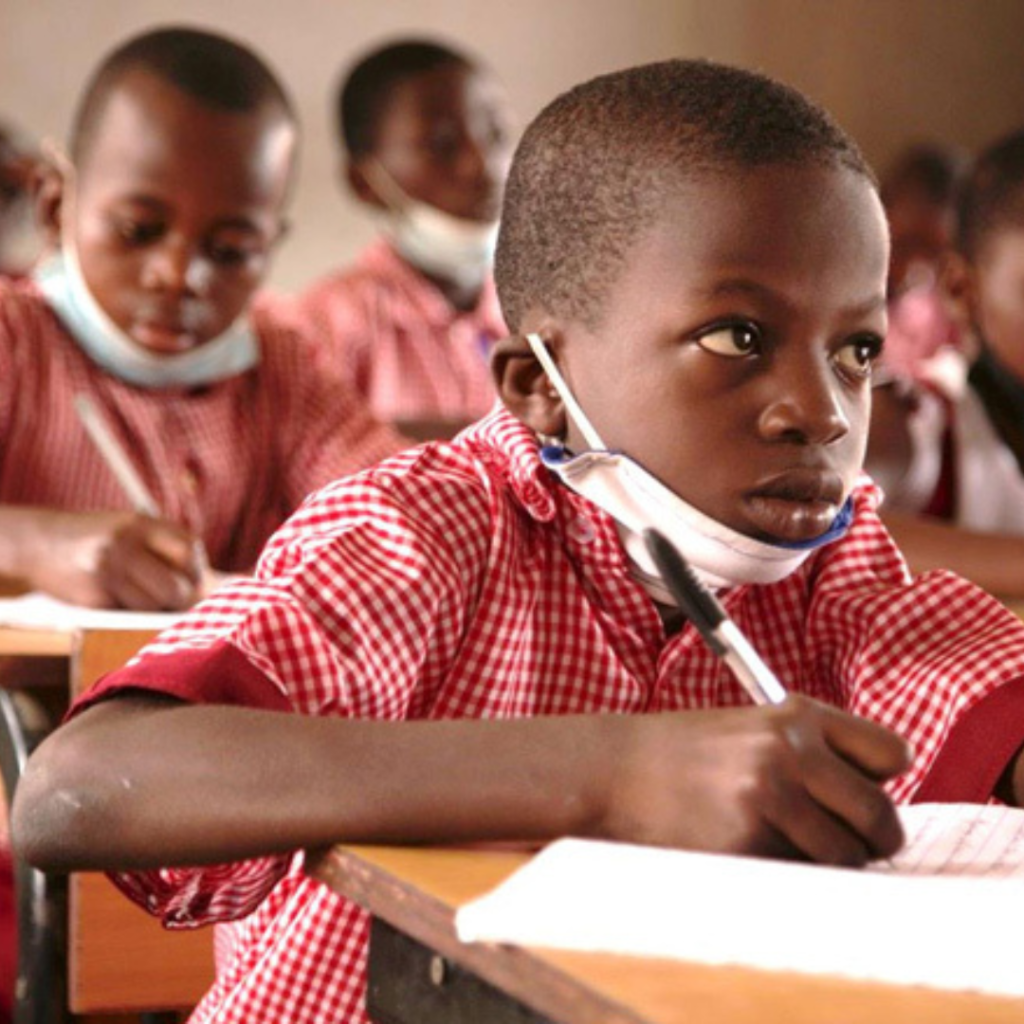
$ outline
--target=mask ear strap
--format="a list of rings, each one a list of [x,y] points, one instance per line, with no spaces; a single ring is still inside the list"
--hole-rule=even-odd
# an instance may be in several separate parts
[[[568,412],[592,450],[605,450],[605,445],[576,400],[552,358],[542,338],[536,334],[526,334],[525,338],[533,353],[541,364],[550,381],[564,404]]]

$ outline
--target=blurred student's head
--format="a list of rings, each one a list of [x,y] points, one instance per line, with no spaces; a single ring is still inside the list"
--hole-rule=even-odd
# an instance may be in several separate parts
[[[947,260],[942,280],[962,327],[973,333],[975,340],[1024,383],[1024,130],[1002,138],[980,154],[963,185],[958,203],[954,253]]]
[[[76,260],[88,289],[105,314],[137,344],[156,354],[182,353],[218,337],[242,313],[268,269],[271,253],[284,228],[284,211],[295,164],[298,128],[292,106],[274,75],[254,53],[229,39],[187,27],[150,31],[121,45],[103,61],[82,94],[69,139],[71,163],[43,204],[59,223],[65,254]]]
[[[896,296],[910,288],[935,283],[940,261],[950,244],[955,217],[955,202],[958,185],[966,168],[966,160],[956,148],[933,143],[919,143],[905,149],[889,167],[881,183],[881,197],[886,210],[891,236],[889,296]]]
[[[491,268],[503,186],[513,145],[511,113],[503,88],[491,71],[474,59],[447,46],[425,40],[405,40],[382,47],[360,60],[349,72],[339,92],[337,110],[339,132],[345,144],[345,176],[356,197],[385,214],[385,229],[406,261],[441,286],[451,301],[461,305],[472,304]]]
[[[483,223],[498,219],[502,189],[513,147],[511,113],[504,90],[492,72],[476,60],[448,46],[425,40],[404,40],[381,47],[360,60],[349,72],[340,90],[337,107],[338,125],[350,165],[350,179],[360,199],[387,207],[395,202],[375,170],[380,167],[405,195],[457,218]]]
[[[863,459],[869,414],[871,368],[885,332],[886,224],[873,176],[856,146],[825,113],[796,91],[755,73],[701,61],[670,61],[601,76],[555,99],[527,129],[514,158],[506,190],[495,274],[506,320],[519,335],[499,345],[494,362],[500,394],[510,409],[539,434],[562,436],[573,450],[588,447],[521,336],[529,331],[540,335],[605,444],[632,456],[693,506],[732,529],[757,538],[798,541],[823,533],[852,489]]]

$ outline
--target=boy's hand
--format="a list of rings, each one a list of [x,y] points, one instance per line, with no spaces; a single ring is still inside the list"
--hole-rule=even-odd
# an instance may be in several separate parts
[[[13,564],[13,575],[21,575],[30,586],[68,602],[90,607],[142,610],[180,610],[190,606],[203,596],[205,566],[200,547],[192,536],[174,524],[126,512],[70,513],[47,510],[30,510],[22,514],[32,525],[26,533],[26,552],[21,564]]]
[[[97,579],[114,607],[147,611],[183,610],[193,605],[204,595],[206,564],[201,545],[196,538],[175,524],[142,516],[134,516],[113,532],[100,551],[97,566]]]
[[[909,767],[910,753],[906,743],[889,729],[795,694],[775,707],[624,717],[614,724],[626,736],[610,774],[610,789],[599,831],[610,838],[717,852],[807,858],[829,864],[860,865],[873,858],[892,855],[904,841],[895,808],[880,784]]]

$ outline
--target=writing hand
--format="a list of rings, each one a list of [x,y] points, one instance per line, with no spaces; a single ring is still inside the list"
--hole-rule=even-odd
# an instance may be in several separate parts
[[[625,739],[624,749],[615,751],[616,763],[600,832],[613,838],[719,852],[805,858],[829,864],[860,865],[873,858],[892,855],[904,841],[896,812],[881,783],[908,768],[910,754],[906,743],[894,733],[872,722],[793,694],[778,706],[625,717],[616,726]]]
[[[115,529],[99,552],[96,575],[112,606],[138,610],[184,610],[204,596],[208,569],[201,543],[186,530],[167,521],[135,515]]]

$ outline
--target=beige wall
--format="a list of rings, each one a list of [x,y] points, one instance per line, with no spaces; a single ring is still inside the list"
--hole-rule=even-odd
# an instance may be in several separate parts
[[[64,136],[78,87],[101,53],[129,34],[148,26],[177,21],[219,28],[254,44],[280,72],[296,99],[306,126],[306,148],[294,213],[295,229],[279,255],[272,281],[279,289],[292,290],[333,264],[350,258],[373,231],[370,222],[336,185],[336,153],[329,126],[328,104],[340,68],[365,48],[385,38],[410,32],[439,33],[474,49],[491,62],[508,85],[518,112],[525,121],[549,98],[575,81],[612,68],[673,55],[705,56],[759,68],[795,84],[825,104],[859,140],[872,160],[882,165],[904,141],[938,136],[972,149],[1024,120],[1024,0],[418,0],[0,0],[0,112],[40,135]]]

